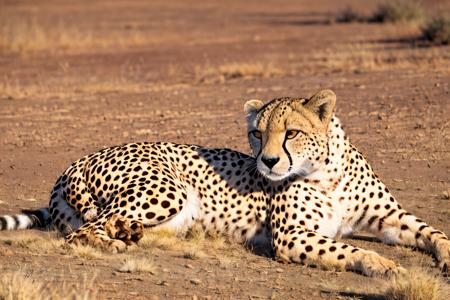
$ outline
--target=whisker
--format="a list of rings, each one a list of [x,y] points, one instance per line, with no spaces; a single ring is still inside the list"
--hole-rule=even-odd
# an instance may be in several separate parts
[[[246,172],[250,172],[255,169],[257,168],[257,166],[256,161],[254,161],[246,168]]]

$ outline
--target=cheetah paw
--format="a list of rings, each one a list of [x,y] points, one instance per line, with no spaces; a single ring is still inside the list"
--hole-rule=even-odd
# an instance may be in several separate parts
[[[403,268],[396,265],[395,262],[383,257],[376,253],[371,251],[365,251],[359,255],[361,256],[358,262],[359,264],[359,269],[364,275],[369,276],[385,276],[396,275],[401,274],[407,271]]]
[[[445,275],[450,273],[450,240],[446,239],[440,239],[436,244],[436,255],[438,262],[439,267]]]
[[[110,238],[124,241],[128,241],[131,239],[131,235],[132,231],[129,225],[129,220],[119,215],[113,215],[107,222],[105,225],[105,230],[108,235]]]
[[[128,244],[131,244],[131,242],[137,243],[143,236],[144,234],[144,227],[142,223],[140,222],[131,222],[130,228],[131,230],[131,234],[130,239]],[[127,242],[126,240],[125,242]]]
[[[114,254],[123,252],[127,249],[127,245],[124,241],[118,240],[111,240],[105,248],[104,250],[105,250]]]

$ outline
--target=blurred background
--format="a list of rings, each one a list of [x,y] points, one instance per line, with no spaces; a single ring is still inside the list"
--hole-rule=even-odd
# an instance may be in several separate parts
[[[320,0],[316,1],[295,0],[273,1],[78,1],[16,1],[0,0],[0,46],[2,79],[0,89],[3,97],[22,98],[28,95],[47,93],[62,96],[67,93],[81,92],[142,91],[165,84],[213,84],[241,78],[296,76],[344,72],[349,73],[413,67],[438,67],[448,60],[448,47],[429,47],[449,43],[449,19],[450,1],[441,0],[347,1]]]

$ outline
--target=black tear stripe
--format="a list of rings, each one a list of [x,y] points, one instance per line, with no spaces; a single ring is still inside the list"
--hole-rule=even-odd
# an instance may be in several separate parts
[[[288,157],[290,165],[289,168],[290,169],[292,168],[293,162],[291,156],[286,147],[286,143],[287,139],[285,137],[282,147]]]
[[[262,150],[262,142],[260,139],[259,144],[260,142],[260,147],[259,151],[255,156],[255,160],[257,160],[258,156],[261,154]],[[249,131],[248,135],[248,139],[251,133]]]
[[[262,146],[261,144],[259,151],[255,157],[255,162],[256,162],[258,158],[261,154],[262,150]]]

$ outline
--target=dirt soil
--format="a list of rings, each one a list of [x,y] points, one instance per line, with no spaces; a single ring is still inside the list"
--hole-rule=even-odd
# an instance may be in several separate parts
[[[248,153],[243,108],[244,101],[253,98],[269,99],[282,96],[308,96],[322,88],[332,88],[338,96],[337,113],[353,143],[362,151],[405,209],[450,235],[450,46],[431,46],[415,39],[421,33],[417,26],[406,24],[334,23],[333,18],[349,5],[363,13],[370,13],[376,7],[377,1],[225,1],[221,2],[187,1],[10,1],[0,0],[0,23],[4,41],[0,40],[0,213],[6,214],[47,205],[51,188],[58,176],[72,161],[101,148],[133,141],[169,141],[231,148]],[[347,272],[339,272],[291,264],[283,264],[232,244],[216,247],[204,242],[196,254],[187,255],[184,248],[156,246],[152,249],[138,247],[126,254],[90,256],[76,255],[63,246],[41,247],[57,237],[34,229],[30,233],[0,232],[0,274],[24,273],[27,277],[55,287],[88,280],[96,298],[120,299],[127,298],[324,299],[384,299],[388,281]],[[389,246],[359,238],[348,243],[377,251],[409,268],[419,265],[433,270],[433,260],[429,255],[405,248]],[[125,259],[150,257],[154,267],[152,272],[118,272]],[[449,1],[423,1],[429,14],[450,9]],[[449,280],[444,278],[443,298],[449,295]]]

